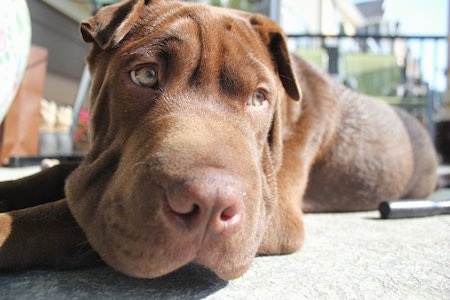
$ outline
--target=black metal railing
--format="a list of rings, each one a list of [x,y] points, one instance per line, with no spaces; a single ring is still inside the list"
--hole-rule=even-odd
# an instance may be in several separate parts
[[[310,61],[331,74],[338,80],[358,91],[379,97],[393,104],[402,106],[409,110],[425,123],[431,134],[434,134],[434,118],[444,101],[443,95],[446,88],[447,58],[447,37],[438,35],[431,36],[409,35],[379,35],[357,34],[350,36],[342,34],[336,35],[310,34],[288,34],[288,41],[290,50]],[[402,42],[405,51],[403,59],[395,50]]]

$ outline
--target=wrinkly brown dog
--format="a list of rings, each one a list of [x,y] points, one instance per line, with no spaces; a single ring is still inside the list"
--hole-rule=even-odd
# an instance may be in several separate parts
[[[204,265],[225,279],[237,278],[246,271],[255,255],[289,253],[300,249],[303,239],[302,212],[350,211],[375,209],[381,200],[421,197],[428,195],[436,186],[436,158],[431,141],[426,132],[412,117],[377,100],[357,94],[337,84],[301,59],[289,57],[283,34],[277,25],[263,16],[199,5],[157,0],[135,0],[107,7],[80,26],[84,40],[94,45],[88,58],[92,79],[90,110],[91,149],[79,167],[64,165],[16,182],[2,183],[0,192],[4,213],[0,215],[0,268],[12,268],[42,265],[73,267],[89,264],[98,255],[109,265],[129,275],[148,278],[160,276],[192,262]],[[63,178],[70,173],[65,188],[62,192]]]

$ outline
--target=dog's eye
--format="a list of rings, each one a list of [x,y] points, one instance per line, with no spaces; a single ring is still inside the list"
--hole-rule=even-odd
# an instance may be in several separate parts
[[[133,82],[138,85],[144,87],[150,88],[154,88],[158,83],[158,71],[157,67],[153,66],[145,66],[132,71],[131,71],[130,75]]]
[[[252,96],[248,99],[247,104],[249,106],[262,106],[267,99],[264,93],[260,91],[257,91],[252,94]]]

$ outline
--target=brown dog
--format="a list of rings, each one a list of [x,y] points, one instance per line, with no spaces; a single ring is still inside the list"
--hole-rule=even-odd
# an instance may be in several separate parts
[[[90,107],[91,148],[85,160],[70,174],[65,187],[65,199],[25,209],[16,209],[64,198],[63,191],[48,195],[58,187],[46,188],[42,178],[63,177],[72,172],[73,166],[63,166],[20,181],[1,185],[0,194],[5,210],[16,210],[0,215],[0,268],[10,268],[44,264],[62,267],[74,267],[89,263],[96,257],[90,246],[111,266],[129,275],[149,278],[163,275],[191,262],[204,265],[225,279],[236,278],[245,272],[256,254],[281,254],[299,250],[303,241],[302,209],[309,212],[370,210],[376,208],[381,200],[422,197],[432,192],[436,184],[436,158],[430,138],[420,124],[407,114],[380,101],[359,95],[337,84],[301,59],[289,57],[281,28],[263,16],[200,5],[156,0],[134,0],[107,7],[81,26],[84,40],[94,45],[88,59],[93,80]]]

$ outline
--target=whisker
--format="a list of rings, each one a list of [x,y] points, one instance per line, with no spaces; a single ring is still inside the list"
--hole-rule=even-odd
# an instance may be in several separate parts
[[[135,168],[135,167],[144,166],[149,167],[149,163],[148,162],[144,162],[145,161],[141,162],[136,162],[135,165],[134,163],[132,167]]]

